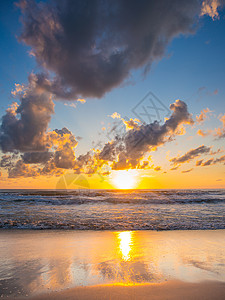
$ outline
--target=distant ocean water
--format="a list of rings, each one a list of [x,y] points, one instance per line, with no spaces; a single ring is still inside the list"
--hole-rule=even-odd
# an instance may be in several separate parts
[[[88,230],[149,230],[214,229],[225,229],[225,190],[58,190],[54,191],[46,190],[0,190],[0,228],[11,229],[65,229]]]

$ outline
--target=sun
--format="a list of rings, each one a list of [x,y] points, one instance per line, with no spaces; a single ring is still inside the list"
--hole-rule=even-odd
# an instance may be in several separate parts
[[[119,171],[115,171],[113,175],[112,181],[115,187],[119,189],[130,189],[135,188],[136,184],[136,172],[133,172],[136,170],[121,170]]]

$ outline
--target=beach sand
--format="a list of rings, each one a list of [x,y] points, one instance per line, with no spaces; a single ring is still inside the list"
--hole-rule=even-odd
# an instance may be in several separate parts
[[[89,300],[97,300],[101,299],[108,300],[148,300],[146,299],[156,300],[221,300],[225,299],[225,283],[217,282],[189,283],[171,281],[171,282],[130,286],[124,286],[108,285],[85,287],[78,287],[66,291],[55,293],[48,293],[31,298],[34,300],[43,300],[52,299],[59,300],[63,299],[68,300],[72,299]]]
[[[42,231],[22,230],[0,230],[0,297],[8,299],[22,298],[31,299],[175,299],[225,299],[225,230],[199,231],[125,231],[121,232],[105,231],[80,231],[46,230]]]

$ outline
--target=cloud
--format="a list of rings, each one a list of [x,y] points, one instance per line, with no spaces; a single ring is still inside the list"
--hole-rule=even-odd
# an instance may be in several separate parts
[[[140,120],[136,118],[134,119],[127,120],[123,119],[123,122],[126,127],[127,130],[134,129],[138,129],[140,124],[139,125],[140,121]]]
[[[150,68],[152,62],[162,58],[170,41],[181,34],[194,33],[194,26],[199,15],[208,14],[214,18],[218,9],[213,3],[203,4],[202,8],[199,0],[183,0],[168,2],[161,0],[156,1],[152,0],[130,0],[128,4],[126,0],[103,1],[99,0],[92,1],[86,0],[69,1],[71,0],[45,2],[27,1],[23,0],[19,5],[23,15],[23,28],[20,40],[30,46],[32,54],[43,69],[42,73],[36,75],[37,83],[40,87],[52,93],[59,99],[71,99],[75,100],[81,97],[101,97],[107,92],[119,85],[129,76],[132,70],[144,67],[146,73]],[[54,78],[50,77],[49,73],[54,74]]]
[[[201,123],[207,118],[207,114],[211,113],[212,111],[211,112],[209,108],[207,108],[202,110],[200,115],[196,116],[196,118],[197,122]]]
[[[64,103],[65,106],[67,106],[71,107],[76,108],[76,105],[73,101],[72,103]]]
[[[54,112],[54,104],[50,94],[40,91],[31,75],[29,84],[20,96],[20,105],[14,102],[10,108],[6,110],[6,114],[2,118],[2,123],[0,129],[0,147],[3,152],[12,152],[19,151],[23,152],[40,151],[44,151],[46,148],[45,143],[46,135],[46,131],[52,115]]]
[[[118,151],[123,149],[122,147],[118,148],[118,144],[119,142],[117,138],[115,141],[109,142],[105,144],[103,149],[102,150],[99,155],[99,159],[110,161],[114,161],[116,158],[117,153]]]
[[[160,171],[162,169],[160,168],[162,167],[158,166],[153,169],[156,171]]]
[[[85,99],[77,99],[75,104],[73,101],[72,103],[70,102],[71,103],[65,102],[64,105],[67,106],[71,107],[76,108],[77,104],[77,102],[79,102],[83,104],[87,102],[86,101]]]
[[[222,126],[214,129],[206,130],[205,132],[201,130],[198,130],[197,134],[203,137],[205,137],[209,135],[213,135],[215,137],[219,139],[224,138],[225,138],[225,115],[223,115],[218,119],[222,122]],[[197,116],[196,118],[198,118]]]
[[[174,167],[173,167],[169,170],[173,171],[177,170],[179,167],[180,166],[176,166]]]
[[[200,166],[202,164],[203,160],[204,159],[196,161],[196,166]]]
[[[183,172],[181,173],[188,173],[192,171],[193,169],[192,167],[191,169],[181,171]]]
[[[199,129],[197,132],[197,134],[203,137],[207,136],[211,133],[208,131],[205,132]]]
[[[215,136],[219,138],[225,138],[225,115],[224,115],[218,119],[222,122],[222,127],[216,128],[215,131]]]
[[[77,142],[74,136],[66,127],[60,130],[56,129],[52,131],[46,133],[46,147],[48,147],[49,151],[27,152],[21,155],[19,159],[15,154],[11,155],[4,155],[0,163],[0,167],[4,167],[8,172],[8,177],[12,178],[21,177],[37,177],[42,175],[47,176],[58,176],[63,174],[66,169],[73,169],[75,166],[75,152],[74,148],[77,146]]]
[[[8,170],[9,177],[14,177],[27,176],[36,177],[42,175],[61,175],[65,169],[72,169],[75,173],[96,174],[94,173],[105,174],[107,168],[107,175],[112,170],[135,169],[153,169],[160,172],[161,167],[154,167],[153,163],[150,166],[151,157],[146,158],[147,153],[154,151],[159,147],[174,139],[176,135],[180,134],[180,127],[186,124],[193,125],[194,121],[188,111],[187,106],[182,100],[177,100],[169,106],[173,114],[161,125],[156,121],[149,124],[139,124],[131,129],[127,130],[124,134],[118,135],[111,141],[106,143],[101,150],[97,149],[93,149],[85,154],[75,157],[75,149],[78,142],[74,135],[66,128],[43,132],[45,143],[43,149],[32,148],[32,151],[23,151],[22,146],[19,152],[11,151],[12,154],[3,156],[0,162],[0,166]],[[192,149],[182,156],[174,158],[170,160],[174,166],[171,170],[176,170],[181,163],[187,162],[204,153],[210,154],[210,148],[203,145],[195,149]],[[216,161],[208,162],[199,161],[195,165],[203,165],[212,164]],[[190,172],[192,170],[187,170],[182,173]],[[15,107],[11,109],[15,112]],[[223,156],[219,159],[223,161]]]
[[[25,88],[26,87],[22,84],[17,84],[16,82],[15,87],[15,89],[11,91],[11,93],[14,97],[23,92]]]
[[[194,159],[202,154],[208,154],[210,151],[211,147],[208,147],[204,145],[203,145],[193,149],[192,149],[187,152],[183,155],[179,157],[175,157],[171,159],[170,158],[170,163],[171,162],[175,165],[188,162]]]
[[[79,173],[84,172],[84,166],[87,166],[90,161],[92,161],[92,156],[90,152],[85,153],[87,154],[83,154],[79,156],[78,156],[76,160],[74,169],[76,173]]]
[[[8,173],[8,177],[10,178],[25,177],[34,177],[38,176],[38,171],[35,169],[26,164],[21,160],[18,160],[13,167],[9,169]]]
[[[214,163],[218,163],[225,162],[225,155],[221,156],[221,157],[214,160]]]
[[[46,151],[42,152],[27,152],[22,155],[22,159],[24,163],[29,164],[45,163],[50,160],[51,156],[52,158],[53,153]]]
[[[116,119],[121,119],[121,115],[119,113],[115,112],[111,115],[110,116],[111,118]]]
[[[212,164],[213,163],[213,159],[210,159],[208,160],[204,162],[203,161],[201,165],[204,166],[208,166]]]
[[[134,129],[138,129],[139,126],[141,122],[140,120],[136,118],[134,119],[131,118],[131,119],[121,117],[121,115],[119,113],[115,112],[109,117],[112,117],[114,119],[120,119],[126,127],[126,130]],[[111,132],[113,130],[112,128]]]
[[[218,149],[214,151],[212,150],[210,151],[210,155],[215,155],[219,153],[223,153],[225,151],[222,149],[218,148]]]
[[[214,165],[220,163],[225,163],[225,155],[224,155],[219,158],[214,159],[210,159],[204,162],[203,160],[200,160],[196,162],[196,166],[207,166]]]
[[[81,98],[77,99],[77,101],[83,104],[87,102],[86,101],[85,99],[79,99]]]
[[[11,106],[7,109],[5,114],[2,118],[2,123],[0,127],[0,147],[3,153],[9,153],[2,156],[0,163],[0,167],[7,169],[9,177],[35,177],[44,174],[58,174],[62,172],[57,169],[70,169],[74,167],[75,163],[75,153],[74,149],[77,145],[77,141],[73,134],[66,128],[49,131],[48,127],[54,110],[54,104],[51,95],[37,86],[35,75],[31,74],[29,77],[29,85],[23,86],[23,90],[17,87],[17,91],[14,96],[19,97],[20,104],[13,102]]]
[[[170,105],[170,108],[173,112],[171,116],[167,119],[163,125],[161,125],[156,121],[152,123],[148,124],[140,124],[139,126],[129,130],[122,136],[117,136],[116,139],[106,144],[105,145],[102,150],[99,154],[99,158],[105,160],[114,161],[112,168],[115,169],[119,169],[136,168],[140,166],[140,162],[144,157],[146,153],[153,150],[169,141],[177,134],[179,134],[179,128],[184,124],[194,124],[192,118],[187,109],[187,105],[181,100],[176,100],[176,102]]]
[[[149,124],[140,124],[119,135],[119,134],[112,140],[104,145],[101,150],[95,149],[77,157],[74,162],[74,172],[79,173],[93,174],[96,173],[103,174],[106,167],[108,174],[109,170],[138,169],[147,169],[155,167],[149,164],[151,161],[151,157],[146,158],[147,153],[155,150],[159,147],[172,140],[180,131],[179,127],[185,124],[193,124],[194,122],[187,109],[187,105],[181,100],[175,100],[177,101],[169,106],[172,111],[171,117],[167,119],[163,125],[161,125],[156,121]],[[123,119],[117,113],[113,115]],[[160,167],[156,167],[156,171],[160,171]]]
[[[75,161],[75,154],[74,149],[77,145],[78,143],[75,137],[72,133],[71,131],[70,131],[65,127],[60,130],[56,129],[48,134],[48,146],[55,149],[52,159],[56,168],[71,169],[74,167]]]
[[[3,168],[9,168],[13,165],[12,164],[13,155],[3,155],[0,161],[0,167]]]
[[[90,174],[97,171],[109,163],[113,169],[134,168],[150,168],[149,163],[145,158],[145,154],[172,140],[175,136],[184,132],[182,125],[194,123],[185,103],[179,100],[171,105],[172,114],[162,126],[156,121],[149,124],[142,124],[136,119],[125,120],[118,115],[126,127],[127,131],[106,144],[103,149],[77,157],[74,150],[77,145],[77,141],[73,134],[66,128],[49,131],[48,127],[54,111],[54,105],[52,98],[77,101],[83,103],[85,97],[101,97],[106,93],[126,80],[130,75],[132,71],[141,68],[147,72],[154,61],[162,58],[170,41],[181,34],[187,34],[194,33],[194,29],[197,18],[200,14],[208,14],[214,18],[220,4],[217,0],[217,6],[211,1],[204,1],[203,6],[199,0],[176,0],[169,3],[163,0],[147,0],[135,1],[118,0],[112,1],[91,0],[61,1],[54,0],[43,2],[22,0],[19,5],[23,15],[22,19],[23,27],[20,40],[31,47],[30,53],[35,57],[38,64],[42,71],[38,74],[30,74],[28,86],[16,84],[12,95],[19,98],[19,103],[14,102],[3,117],[0,129],[0,149],[5,153],[11,153],[8,158],[2,158],[1,163],[7,168],[12,177],[19,176],[23,173],[32,176],[36,174],[58,174],[64,169],[72,169],[78,172],[82,170]]]
[[[202,6],[201,15],[208,15],[213,19],[215,19],[219,17],[218,8],[225,3],[223,2],[225,1],[215,0],[205,0],[204,2],[203,0]]]

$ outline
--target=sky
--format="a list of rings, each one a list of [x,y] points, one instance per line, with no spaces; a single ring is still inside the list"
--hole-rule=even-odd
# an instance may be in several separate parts
[[[0,188],[44,188],[48,189],[63,188],[141,188],[145,189],[184,188],[225,188],[225,151],[224,147],[225,131],[225,110],[224,97],[225,61],[224,57],[225,39],[225,18],[224,1],[215,0],[199,1],[148,1],[123,0],[107,1],[26,1],[0,1],[0,33],[1,37],[0,60],[0,95],[1,99],[0,112],[1,117],[0,138]]]

